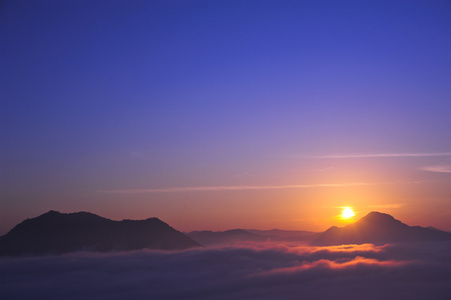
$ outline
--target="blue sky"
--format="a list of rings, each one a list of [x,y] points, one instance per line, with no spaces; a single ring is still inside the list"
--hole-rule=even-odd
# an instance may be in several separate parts
[[[114,194],[113,191],[200,187],[267,186],[375,183],[402,184],[397,188],[384,189],[382,204],[407,203],[406,217],[424,210],[423,201],[443,212],[439,218],[431,207],[424,221],[436,219],[436,225],[449,228],[451,163],[451,2],[437,1],[7,1],[0,7],[1,51],[1,143],[2,233],[21,220],[54,209],[64,211],[87,210],[115,218],[140,218],[156,216],[184,228],[210,229],[249,225],[264,226],[256,218],[271,218],[271,210],[283,212],[273,219],[290,219],[282,207],[292,208],[292,201],[299,201],[302,211],[309,211],[326,196],[343,200],[336,190],[294,196],[260,191],[151,193]],[[365,211],[370,205],[378,205],[374,191],[343,193],[360,200],[347,200]],[[315,230],[325,225],[294,224],[290,222],[268,221],[267,226],[305,226]],[[405,187],[406,182],[421,182],[421,187]],[[207,218],[216,214],[222,221],[217,224]],[[317,158],[337,155],[351,156],[347,158]],[[260,213],[253,215],[255,205],[261,205]],[[352,157],[377,154],[381,157]],[[234,200],[244,205],[238,209]]]

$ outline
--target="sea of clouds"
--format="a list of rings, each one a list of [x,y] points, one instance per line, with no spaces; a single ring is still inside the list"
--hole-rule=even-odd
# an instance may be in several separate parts
[[[66,255],[0,259],[0,299],[335,299],[451,299],[451,243],[439,243],[375,246],[371,244],[318,247],[265,243],[249,243],[230,246],[195,249],[171,252],[144,250],[131,252],[102,254],[90,253],[75,253]]]

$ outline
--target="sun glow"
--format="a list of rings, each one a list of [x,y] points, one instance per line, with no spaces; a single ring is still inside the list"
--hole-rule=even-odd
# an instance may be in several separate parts
[[[343,210],[342,214],[341,215],[342,219],[348,219],[354,216],[355,214],[351,208],[349,207],[345,207]]]

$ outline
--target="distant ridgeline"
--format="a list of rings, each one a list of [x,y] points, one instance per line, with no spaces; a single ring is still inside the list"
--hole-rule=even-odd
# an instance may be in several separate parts
[[[451,241],[451,233],[432,228],[426,228],[418,226],[409,226],[387,214],[376,212],[372,212],[367,215],[356,222],[340,228],[340,227],[333,226],[324,232],[316,233],[304,231],[267,230],[237,229],[220,232],[204,231],[194,231],[187,234],[191,237],[206,246],[245,242],[286,242],[322,246],[348,244],[357,244],[370,243],[378,245],[389,243],[401,243],[432,242]]]
[[[64,214],[56,211],[51,211],[35,218],[25,220],[5,235],[0,237],[0,256],[59,254],[77,251],[95,251],[99,252],[136,250],[141,249],[181,250],[201,246],[200,244],[189,237],[171,227],[157,218],[151,218],[144,220],[130,220],[114,221],[86,212]]]
[[[113,221],[91,213],[83,212],[64,214],[55,211],[51,211],[38,217],[26,220],[16,226],[8,233],[0,238],[0,256],[59,254],[77,251],[94,251],[98,252],[121,251],[144,249],[177,250],[213,245],[223,245],[247,242],[255,243],[278,242],[285,242],[323,246],[328,245],[355,244],[370,243],[378,245],[389,243],[397,243],[436,242],[451,241],[451,233],[432,228],[427,228],[416,226],[409,226],[387,214],[376,212],[372,212],[354,223],[340,228],[335,226],[321,233],[300,231],[236,229],[221,232],[203,231],[197,231],[184,234],[174,229],[167,224],[156,218],[136,221],[132,220]]]
[[[317,233],[305,231],[283,230],[274,229],[270,230],[242,229],[235,229],[231,230],[214,232],[212,231],[195,231],[187,233],[188,236],[206,246],[232,244],[236,243],[257,242],[278,242],[282,243],[291,242],[304,244],[308,243],[319,234]]]

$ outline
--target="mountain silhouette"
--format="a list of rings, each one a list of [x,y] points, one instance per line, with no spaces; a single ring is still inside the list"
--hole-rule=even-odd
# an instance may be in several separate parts
[[[232,229],[234,230],[220,231],[215,232],[213,231],[194,231],[186,234],[198,242],[204,245],[212,245],[227,244],[241,242],[258,242],[265,241],[267,238],[260,235],[251,233],[242,229]]]
[[[312,243],[316,245],[328,245],[351,244],[373,243],[379,245],[387,243],[417,242],[436,241],[451,241],[451,233],[436,229],[426,228],[418,226],[409,226],[396,219],[390,215],[378,212],[372,212],[367,215],[356,222],[340,228],[335,225],[319,235]]]
[[[318,233],[314,232],[307,231],[293,230],[284,230],[276,229],[266,230],[248,229],[244,229],[248,232],[260,235],[265,237],[267,241],[278,242],[293,242],[308,243],[312,240],[317,237]]]
[[[45,254],[58,254],[76,251],[98,251],[98,252],[135,250],[144,248],[168,250],[178,250],[201,246],[200,244],[157,218],[151,218],[144,220],[131,220],[113,221],[88,212],[82,212],[65,214],[54,211],[50,211],[40,216],[23,221],[5,235],[0,237],[0,256],[34,255]]]

